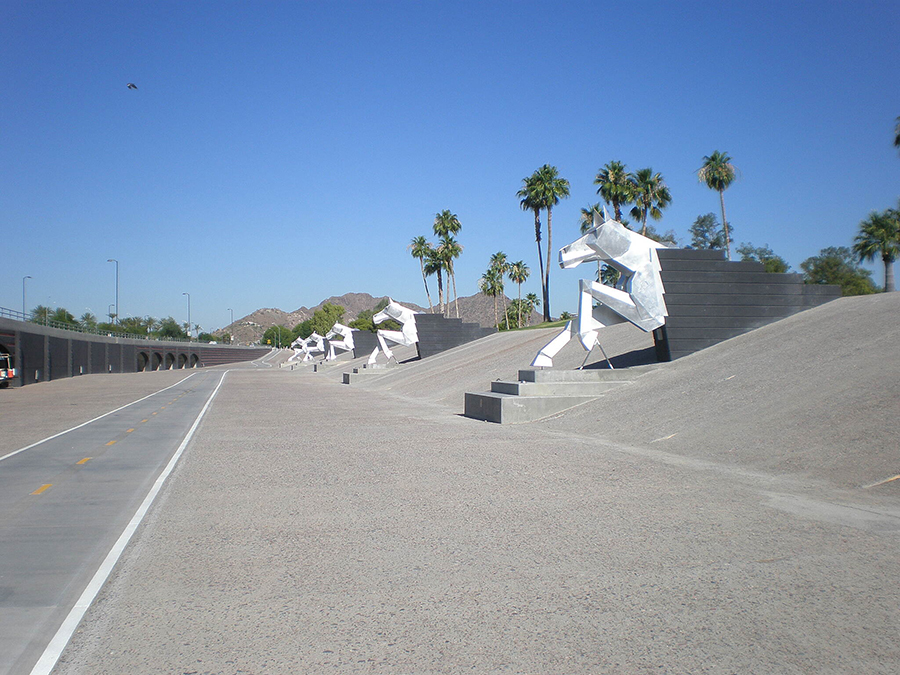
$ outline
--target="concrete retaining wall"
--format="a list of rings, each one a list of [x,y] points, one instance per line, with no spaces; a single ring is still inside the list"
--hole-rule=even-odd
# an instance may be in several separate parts
[[[20,386],[36,382],[88,374],[134,372],[154,370],[203,367],[256,359],[268,353],[268,348],[167,341],[145,340],[86,334],[7,319],[0,318],[0,350],[11,354],[17,375],[11,386]]]

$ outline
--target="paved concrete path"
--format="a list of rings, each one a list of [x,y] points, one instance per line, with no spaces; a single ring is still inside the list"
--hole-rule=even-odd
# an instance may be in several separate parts
[[[900,588],[900,524],[894,501],[836,500],[823,488],[720,463],[537,425],[508,427],[467,420],[437,403],[344,386],[323,375],[273,370],[231,372],[186,454],[59,663],[58,673],[453,673],[462,672],[551,673],[746,673],[897,672],[900,667]]]

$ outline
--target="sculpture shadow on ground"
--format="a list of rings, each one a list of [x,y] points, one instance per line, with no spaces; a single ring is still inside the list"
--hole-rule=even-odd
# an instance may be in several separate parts
[[[658,363],[655,346],[634,350],[614,356],[609,359],[613,367],[617,369]],[[599,360],[584,366],[584,370],[603,369],[609,369],[609,364],[606,359],[602,358]]]

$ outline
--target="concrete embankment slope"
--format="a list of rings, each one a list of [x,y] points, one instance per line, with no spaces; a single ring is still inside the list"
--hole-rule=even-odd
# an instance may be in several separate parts
[[[785,319],[658,368],[616,396],[599,399],[546,422],[546,427],[652,447],[657,450],[756,469],[771,474],[791,474],[825,480],[839,486],[862,487],[900,475],[900,293],[872,296],[843,298]],[[877,489],[898,491],[900,480]]]
[[[604,438],[721,463],[732,464],[775,474],[795,474],[853,487],[869,485],[900,474],[898,402],[900,398],[900,293],[839,299],[659,367],[616,393],[534,424],[550,429]],[[419,362],[411,362],[362,384],[362,388],[442,405],[452,412],[462,413],[464,391],[485,391],[493,379],[514,379],[519,368],[526,368],[540,347],[552,338],[558,328],[497,334]],[[601,331],[602,344],[608,355],[620,364],[653,360],[652,337],[626,323]],[[569,369],[579,367],[586,353],[573,341],[554,360],[554,368]],[[604,365],[597,349],[590,358],[594,367]],[[900,490],[900,480],[877,490]]]

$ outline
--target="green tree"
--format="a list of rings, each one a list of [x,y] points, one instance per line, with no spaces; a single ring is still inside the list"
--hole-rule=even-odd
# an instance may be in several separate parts
[[[841,286],[843,296],[870,294],[875,293],[877,289],[871,278],[872,273],[858,265],[856,257],[849,247],[828,247],[820,251],[819,255],[808,258],[799,265],[804,274],[804,282],[814,284],[832,284]]]
[[[85,312],[79,319],[79,325],[83,328],[81,329],[92,331],[97,329],[98,323],[97,317],[93,313],[89,312]]]
[[[450,302],[449,298],[451,281],[453,289],[455,306],[456,318],[459,318],[458,299],[456,292],[456,288],[454,262],[461,254],[463,247],[450,235],[443,235],[438,248],[438,255],[442,262],[447,273],[448,284],[447,295],[447,310],[446,314],[449,318],[449,308]]]
[[[158,337],[173,339],[185,339],[188,337],[186,332],[184,330],[173,317],[170,316],[160,320],[157,332]]]
[[[499,282],[500,294],[504,299],[505,304],[504,286],[503,279],[509,270],[509,265],[507,256],[504,252],[500,251],[491,256],[490,261],[490,266],[495,269],[499,276]]]
[[[293,332],[285,326],[281,325],[275,325],[267,329],[264,333],[261,339],[261,344],[282,348],[287,347],[294,341]]]
[[[543,281],[545,277],[544,268],[543,256],[541,244],[542,239],[541,230],[540,212],[543,207],[543,200],[538,188],[538,184],[537,171],[530,176],[523,179],[523,187],[517,192],[522,210],[531,210],[534,214],[535,238],[538,252],[540,276],[543,292]]]
[[[442,255],[437,248],[430,248],[427,254],[424,268],[427,276],[435,275],[437,278],[439,301],[439,313],[444,314],[443,272],[445,267],[444,261]]]
[[[599,186],[597,191],[606,203],[612,206],[614,211],[614,216],[617,221],[622,222],[622,207],[632,202],[633,196],[634,183],[624,164],[615,160],[609,162],[599,170],[593,183]]]
[[[535,311],[537,307],[540,307],[541,301],[539,297],[533,292],[527,294],[525,298],[526,317],[526,325],[530,325],[532,315]]]
[[[70,326],[77,326],[78,323],[73,315],[67,310],[61,307],[57,307],[49,316],[49,320],[55,323]]]
[[[666,208],[672,201],[671,194],[660,173],[653,173],[651,168],[639,169],[631,178],[632,186],[632,200],[635,205],[631,210],[631,215],[642,223],[641,235],[646,236],[647,230],[647,217],[657,220],[662,219],[662,209]]]
[[[31,312],[31,321],[36,323],[45,324],[49,321],[53,311],[49,306],[37,305]]]
[[[453,260],[460,255],[462,248],[452,237],[461,231],[461,224],[457,216],[449,210],[444,210],[436,214],[433,228],[434,234],[442,240],[438,248],[442,250],[440,256],[443,261],[448,274],[447,297],[447,316],[449,316],[450,288],[452,284],[454,294],[457,318],[459,318],[458,299],[456,292],[455,274],[453,268]]]
[[[725,235],[726,258],[731,261],[729,227],[726,216],[724,201],[724,192],[736,178],[736,170],[727,153],[715,151],[710,155],[703,158],[704,164],[698,171],[698,178],[710,188],[716,190],[719,194],[722,213],[722,224]]]
[[[704,215],[698,216],[689,230],[692,238],[691,243],[691,248],[703,250],[710,249],[721,249],[725,248],[725,233],[719,224],[716,216],[712,213],[708,213]],[[729,232],[729,236],[734,232]]]
[[[495,266],[491,265],[478,282],[479,288],[482,293],[494,299],[494,316],[495,318],[494,325],[499,328],[498,306],[497,299],[503,292],[503,277],[499,270]]]
[[[570,185],[568,180],[560,176],[557,167],[545,164],[533,174],[534,182],[534,189],[541,207],[547,212],[547,265],[544,269],[542,282],[543,290],[543,300],[545,317],[549,320],[550,304],[549,296],[550,288],[550,262],[552,251],[552,210],[562,199],[570,197]]]
[[[307,326],[310,332],[302,337],[306,338],[314,332],[324,336],[332,329],[335,323],[340,321],[345,311],[343,307],[332,303],[324,303],[320,308],[315,310]]]
[[[527,280],[530,275],[530,270],[524,261],[521,260],[509,265],[508,270],[508,276],[510,280],[518,285],[518,301],[516,306],[518,313],[516,323],[517,328],[522,326],[522,319],[521,315],[522,305],[521,287]]]
[[[677,235],[674,230],[668,230],[663,233],[658,232],[652,224],[647,224],[645,236],[649,239],[673,247],[678,247],[679,245]]]
[[[425,269],[425,259],[428,257],[431,246],[424,236],[417,236],[412,239],[408,247],[413,257],[419,260],[421,272],[429,305],[429,311],[433,313],[432,302],[429,291]]]
[[[213,342],[217,342],[217,337],[214,335],[207,332],[201,332],[198,336],[197,341],[207,343]]]
[[[127,317],[119,320],[118,325],[121,331],[122,332],[135,335],[148,335],[150,332],[150,328],[153,322],[149,318],[137,317]]]
[[[872,212],[867,219],[860,223],[860,230],[854,240],[853,252],[859,257],[860,263],[864,260],[872,261],[879,255],[884,265],[884,292],[895,292],[893,265],[900,253],[900,210],[894,209],[889,209],[883,212]]]
[[[737,248],[737,252],[741,257],[741,261],[749,261],[758,262],[763,264],[767,273],[786,273],[790,268],[789,264],[782,258],[774,253],[774,252],[767,244],[762,247],[754,247],[749,243],[743,243]]]

